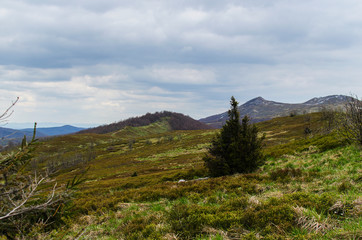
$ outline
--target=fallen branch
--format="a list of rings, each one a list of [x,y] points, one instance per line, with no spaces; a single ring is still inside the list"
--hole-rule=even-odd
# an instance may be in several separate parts
[[[25,208],[25,204],[33,197],[37,190],[37,189],[41,183],[46,179],[42,177],[39,181],[37,180],[35,176],[34,182],[29,186],[29,193],[23,192],[21,200],[19,200],[15,201],[13,196],[13,199],[8,193],[7,197],[8,198],[10,203],[14,206],[9,212],[2,216],[0,216],[0,220],[23,214],[29,212],[37,210],[45,209],[49,206],[54,204],[59,201],[58,200],[54,200],[55,192],[57,184],[54,185],[52,190],[51,195],[47,200],[46,202],[39,204],[33,205]],[[15,192],[14,190],[13,190],[8,192],[10,193]]]

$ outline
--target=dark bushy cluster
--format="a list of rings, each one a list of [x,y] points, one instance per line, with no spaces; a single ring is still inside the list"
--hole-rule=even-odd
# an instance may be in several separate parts
[[[80,133],[92,133],[103,134],[117,131],[122,129],[128,126],[133,127],[137,127],[146,126],[161,120],[167,118],[172,130],[193,130],[208,129],[212,128],[205,124],[191,118],[180,113],[176,113],[167,111],[161,111],[163,112],[149,113],[139,117],[133,117],[126,120],[106,125],[99,126],[94,128],[87,129],[79,132]]]
[[[209,171],[211,176],[215,177],[220,176],[229,175],[237,173],[249,173],[255,171],[264,161],[264,157],[262,151],[262,143],[265,137],[258,137],[258,128],[250,123],[249,117],[245,116],[240,124],[240,116],[237,107],[238,103],[232,96],[231,101],[231,108],[228,113],[229,115],[229,119],[223,127],[221,131],[212,142],[212,145],[209,149],[209,156],[204,158],[205,164]]]

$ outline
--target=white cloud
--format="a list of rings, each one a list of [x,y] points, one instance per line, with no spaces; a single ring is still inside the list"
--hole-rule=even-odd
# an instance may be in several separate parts
[[[152,78],[156,81],[175,84],[194,84],[198,85],[207,84],[211,84],[215,83],[215,72],[208,70],[201,70],[189,68],[180,68],[158,67],[154,67],[150,70]]]
[[[179,14],[179,21],[183,23],[183,24],[192,25],[198,24],[208,20],[208,13],[204,11],[190,8],[186,9]]]

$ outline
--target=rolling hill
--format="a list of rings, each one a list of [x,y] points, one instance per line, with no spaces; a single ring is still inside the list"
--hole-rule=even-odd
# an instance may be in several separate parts
[[[15,144],[20,143],[24,136],[24,135],[29,139],[31,138],[33,134],[33,130],[32,128],[22,129],[18,129],[4,128],[0,127],[0,146],[4,146],[8,144],[10,141]],[[57,127],[41,128],[37,128],[36,135],[37,138],[41,138],[45,137],[61,135],[69,134],[77,132],[82,130],[85,128],[80,128],[68,125],[64,125],[66,126]]]
[[[73,133],[78,132],[85,129],[86,128],[81,128],[69,125],[65,125],[63,126],[57,127],[53,127],[37,128],[37,132],[41,135],[48,136],[52,136],[69,134]],[[30,128],[31,129],[21,129],[24,131],[31,132],[34,130]]]
[[[7,128],[0,127],[0,146],[6,146],[10,141],[12,144],[16,144],[20,143],[24,136],[28,137],[27,138],[27,139],[31,139],[33,135],[33,130],[19,130],[15,129]],[[48,136],[40,132],[37,132],[36,136],[39,138],[41,137],[45,137]]]
[[[198,121],[180,113],[171,112],[167,111],[157,112],[152,114],[148,113],[142,116],[130,118],[126,120],[106,125],[99,126],[94,128],[86,129],[79,132],[80,133],[92,133],[103,134],[118,131],[123,129],[127,127],[140,127],[149,125],[153,123],[161,121],[166,120],[169,130],[190,130],[211,129],[212,127]]]
[[[260,97],[255,98],[239,106],[240,116],[248,115],[252,120],[254,122],[259,122],[272,119],[272,118],[279,117],[287,116],[291,114],[297,114],[310,113],[317,112],[324,108],[343,108],[344,104],[348,97],[343,95],[333,95],[329,96],[316,98],[311,99],[303,103],[294,104],[288,103],[282,103],[273,101],[265,100],[264,98]],[[226,112],[219,114],[214,115],[198,120],[209,125],[216,128],[220,128],[224,124],[228,118],[228,114],[226,110]]]

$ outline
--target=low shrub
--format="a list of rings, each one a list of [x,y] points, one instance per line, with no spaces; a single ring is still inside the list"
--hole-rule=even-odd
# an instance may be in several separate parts
[[[272,198],[267,202],[247,209],[244,213],[241,221],[244,226],[249,229],[254,229],[262,231],[262,234],[265,235],[273,233],[277,233],[281,229],[284,231],[289,231],[294,225],[294,212],[291,205],[288,204],[279,199]]]
[[[274,170],[269,173],[270,179],[274,181],[281,180],[287,180],[290,178],[298,177],[302,176],[302,170],[299,168],[294,169],[296,168],[286,167],[288,168],[278,169]]]
[[[171,226],[171,229],[178,235],[185,239],[192,238],[196,237],[197,235],[201,235],[204,225],[207,224],[208,218],[211,214],[216,212],[215,207],[205,206],[201,206],[194,204],[190,205],[179,203],[174,204],[168,214],[168,220]]]
[[[177,181],[181,179],[188,180],[190,180],[200,178],[207,177],[208,172],[207,171],[205,168],[201,168],[195,169],[197,168],[193,168],[186,171],[182,171],[175,174],[171,176],[166,176],[162,178],[162,181],[166,182],[167,181]]]
[[[227,230],[232,226],[240,226],[243,216],[244,211],[248,205],[248,197],[234,197],[223,201],[216,205],[214,204],[203,205],[192,203],[194,204],[189,204],[182,202],[178,202],[173,205],[168,214],[168,221],[171,225],[171,229],[179,236],[183,239],[193,239],[197,236],[202,236],[204,227],[211,227],[211,228]]]
[[[283,199],[282,200],[289,203],[295,205],[293,206],[298,206],[311,209],[315,209],[319,214],[323,213],[327,213],[332,206],[336,202],[335,197],[327,193],[319,194],[315,194],[303,192],[294,192],[296,193],[288,194],[284,195]]]
[[[254,174],[247,177],[243,175],[199,180],[201,181],[190,180],[183,182],[167,182],[154,185],[152,188],[148,187],[143,187],[135,189],[126,189],[118,193],[119,197],[118,200],[124,202],[134,201],[139,202],[152,201],[156,201],[162,198],[173,200],[183,197],[187,197],[194,194],[201,194],[205,197],[211,196],[218,191],[223,191],[229,194],[233,193],[238,195],[259,193],[258,192],[257,182],[261,181],[256,179],[262,179],[259,174]]]
[[[158,219],[151,215],[152,216],[138,217],[134,218],[126,222],[121,226],[119,228],[119,232],[122,232],[124,235],[124,239],[130,240],[147,239],[162,239],[162,232],[158,231],[157,226],[155,226],[159,223]]]
[[[343,182],[338,185],[338,191],[341,192],[346,192],[352,188],[353,186],[350,181],[345,181],[347,180],[343,181],[341,181]]]
[[[318,135],[314,137],[305,139],[300,139],[292,141],[288,143],[277,145],[269,148],[265,150],[265,154],[270,157],[279,157],[286,154],[292,154],[296,152],[300,152],[309,150],[310,146],[314,146],[323,152],[337,147],[344,146],[348,144],[348,142],[338,137],[337,133],[334,132],[329,134],[323,135]]]
[[[230,211],[241,210],[245,209],[248,205],[249,204],[249,200],[248,197],[245,197],[241,196],[243,197],[238,197],[229,199],[229,200],[224,202],[220,208],[220,211]]]

